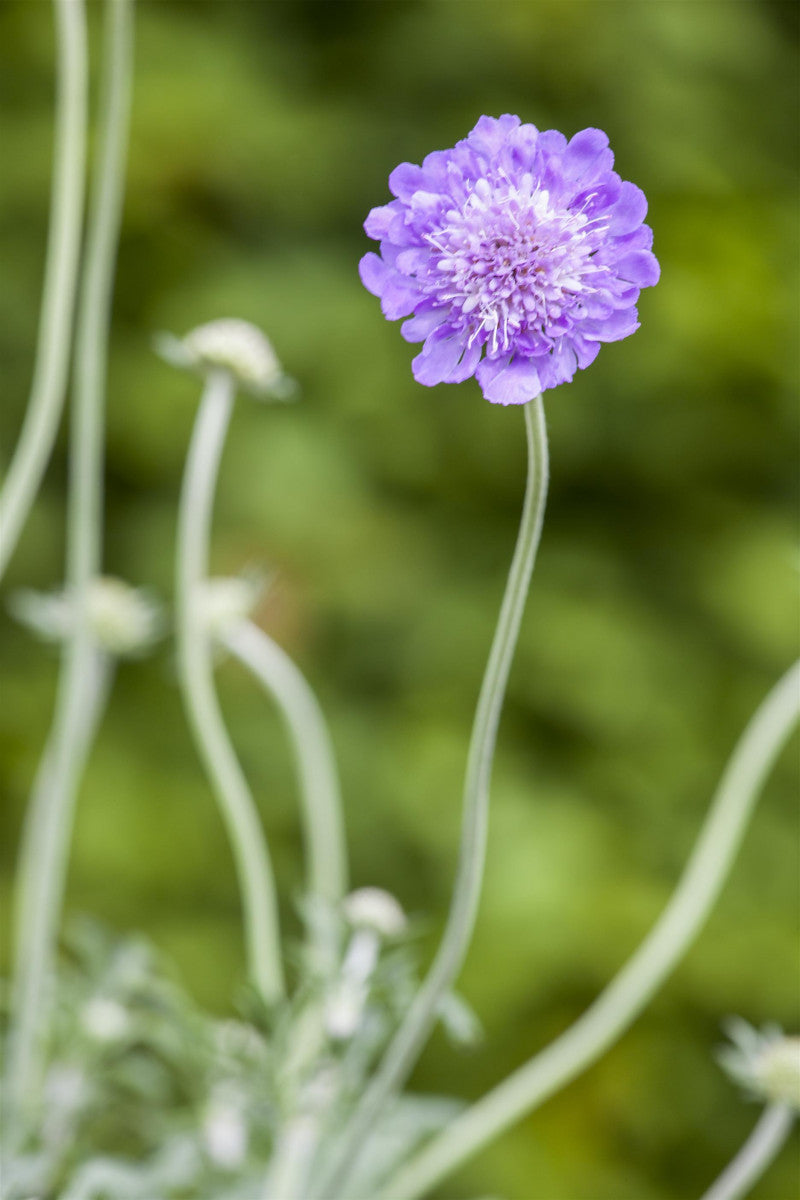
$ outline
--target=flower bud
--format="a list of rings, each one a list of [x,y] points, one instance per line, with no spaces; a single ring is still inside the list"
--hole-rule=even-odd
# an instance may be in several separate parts
[[[124,1007],[116,1001],[106,997],[96,996],[88,1001],[81,1013],[81,1024],[88,1035],[95,1041],[111,1043],[121,1040],[130,1030],[130,1019]]]
[[[266,586],[266,580],[262,573],[253,573],[237,576],[212,578],[204,581],[201,585],[199,602],[201,607],[205,626],[209,634],[214,637],[220,636],[230,626],[249,617],[262,596]]]
[[[284,373],[270,341],[257,327],[241,319],[229,318],[213,321],[199,326],[180,339],[167,334],[158,335],[155,348],[165,360],[176,366],[204,375],[214,371],[226,371],[241,389],[257,397],[281,400],[290,399],[295,390],[295,385]]]
[[[759,1058],[756,1068],[759,1085],[762,1092],[771,1101],[790,1105],[800,1112],[800,1036],[789,1037],[785,1036],[764,1047]]]
[[[144,653],[162,636],[164,623],[161,607],[143,590],[134,588],[116,577],[96,577],[89,585],[87,598],[89,627],[98,645],[110,655],[125,657]],[[75,598],[70,589],[52,593],[40,593],[26,588],[11,594],[9,607],[13,615],[44,641],[65,641],[74,631],[79,615]]]
[[[405,914],[396,899],[386,891],[373,887],[365,887],[351,893],[343,900],[343,909],[346,920],[352,927],[372,930],[382,938],[393,939],[399,937],[405,932],[407,925]]]
[[[727,1022],[726,1029],[733,1044],[720,1051],[719,1058],[726,1071],[752,1095],[769,1103],[787,1104],[800,1113],[800,1037],[784,1035],[778,1026],[766,1026],[759,1032],[742,1019],[735,1018]]]
[[[205,1145],[209,1156],[216,1165],[226,1170],[235,1170],[243,1164],[248,1152],[249,1133],[241,1097],[230,1089],[220,1086],[213,1091],[205,1112],[202,1126]]]

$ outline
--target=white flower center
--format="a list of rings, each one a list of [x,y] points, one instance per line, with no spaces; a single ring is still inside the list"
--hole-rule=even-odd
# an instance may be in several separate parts
[[[479,338],[488,342],[491,353],[507,352],[523,333],[539,341],[553,339],[565,331],[564,317],[582,296],[596,286],[595,275],[608,269],[591,261],[602,229],[582,211],[573,212],[552,206],[548,192],[539,188],[528,173],[517,186],[504,181],[493,186],[483,178],[476,183],[462,208],[446,212],[447,224],[426,236],[433,252],[423,284],[431,297],[451,305],[451,322],[470,331],[469,345]]]

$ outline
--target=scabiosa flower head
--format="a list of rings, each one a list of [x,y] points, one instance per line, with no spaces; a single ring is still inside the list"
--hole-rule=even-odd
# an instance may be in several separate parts
[[[452,149],[429,154],[420,166],[404,162],[391,173],[388,184],[396,199],[371,211],[364,225],[368,236],[380,241],[380,254],[368,253],[360,262],[361,282],[380,299],[387,319],[410,317],[401,328],[406,341],[425,343],[412,364],[415,379],[425,385],[462,381],[475,374],[486,399],[501,404],[523,403],[564,382],[595,359],[601,343],[620,340],[638,328],[636,304],[640,289],[658,282],[659,266],[651,251],[653,233],[643,222],[648,204],[642,190],[615,174],[607,137],[600,129],[584,129],[569,141],[557,131],[541,131],[509,114],[496,119],[483,116],[466,139]]]

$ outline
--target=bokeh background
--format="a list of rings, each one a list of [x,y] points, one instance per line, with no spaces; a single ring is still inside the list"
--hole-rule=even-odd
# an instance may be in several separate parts
[[[759,0],[566,0],[139,0],[135,107],[109,381],[106,568],[170,598],[177,494],[198,388],[154,357],[150,337],[232,314],[263,326],[303,391],[301,403],[275,410],[241,400],[222,466],[212,562],[220,574],[261,562],[277,573],[258,620],[293,653],[321,695],[341,760],[356,883],[386,886],[422,921],[421,957],[429,956],[448,904],[458,835],[460,789],[471,717],[515,535],[524,481],[522,415],[485,404],[474,382],[427,391],[411,380],[409,348],[356,277],[366,211],[386,200],[389,170],[463,137],[481,113],[515,112],[542,128],[607,130],[622,174],[646,189],[663,280],[641,300],[641,331],[547,398],[553,478],[545,533],[499,739],[485,896],[461,990],[485,1022],[484,1045],[465,1055],[437,1036],[415,1077],[417,1087],[476,1097],[578,1015],[634,948],[673,888],[727,755],[753,708],[796,653],[797,241],[796,6]],[[712,1059],[726,1013],[798,1029],[798,841],[794,798],[796,741],[770,780],[729,885],[696,946],[645,1015],[604,1060],[474,1161],[438,1194],[453,1200],[488,1193],[512,1200],[684,1200],[705,1189],[756,1120]],[[181,712],[168,645],[151,660],[123,666],[79,802],[68,909],[93,912],[119,930],[143,929],[174,958],[194,996],[215,1011],[228,1012],[244,975],[238,901],[230,856]],[[53,28],[46,0],[9,0],[0,11],[3,123],[0,193],[2,442],[10,455],[29,387],[43,261],[51,154]],[[1,616],[3,907],[8,910],[16,834],[53,705],[56,660]],[[302,869],[292,763],[276,716],[238,667],[219,670],[224,707],[268,826],[290,932]],[[62,573],[65,446],[61,439],[7,584],[56,587]],[[796,1160],[788,1150],[753,1194],[756,1200],[789,1200],[798,1183]]]

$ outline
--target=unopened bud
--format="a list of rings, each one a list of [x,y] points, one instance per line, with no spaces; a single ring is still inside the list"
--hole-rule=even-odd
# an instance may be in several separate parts
[[[109,654],[122,657],[146,652],[162,635],[164,622],[161,607],[147,593],[116,578],[102,576],[91,581],[88,588],[87,601],[89,626],[98,645]],[[12,594],[9,604],[10,612],[22,623],[44,640],[57,642],[67,639],[74,631],[79,616],[74,594],[68,589],[50,594],[22,589]]]
[[[230,626],[248,618],[260,599],[265,589],[265,579],[263,575],[254,573],[237,576],[206,579],[201,586],[199,603],[201,607],[205,626],[213,638],[221,635]]]
[[[220,1167],[227,1170],[235,1170],[241,1166],[247,1155],[249,1139],[249,1132],[241,1099],[237,1095],[229,1094],[226,1089],[220,1088],[212,1095],[206,1110],[203,1122],[203,1136],[209,1157]]]
[[[165,360],[176,366],[204,375],[214,371],[228,372],[240,388],[258,397],[281,400],[290,399],[295,391],[295,385],[284,373],[270,341],[257,327],[241,319],[227,318],[213,321],[199,326],[180,339],[168,334],[160,334],[156,340],[156,349]]]
[[[350,925],[356,928],[370,929],[383,938],[390,939],[398,938],[405,932],[407,925],[405,914],[396,899],[386,891],[373,887],[365,887],[350,893],[343,901],[344,916]]]
[[[95,996],[86,1004],[81,1014],[81,1023],[89,1036],[99,1042],[116,1042],[126,1035],[130,1028],[130,1019],[124,1007],[116,1001],[102,996]]]
[[[800,1037],[785,1035],[778,1026],[769,1026],[759,1032],[738,1017],[727,1022],[726,1029],[733,1043],[720,1052],[719,1059],[728,1073],[756,1097],[770,1103],[786,1104],[800,1112]]]

